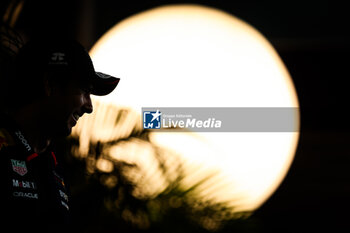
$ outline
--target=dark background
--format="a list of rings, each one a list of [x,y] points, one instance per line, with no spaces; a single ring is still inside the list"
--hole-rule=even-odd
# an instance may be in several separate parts
[[[273,45],[283,60],[291,74],[297,90],[301,109],[301,136],[295,159],[286,178],[275,193],[254,215],[264,232],[310,232],[328,229],[333,232],[350,228],[349,217],[350,178],[349,119],[348,106],[349,94],[348,87],[349,81],[350,23],[348,8],[334,1],[314,0],[261,1],[257,0],[234,1],[212,0],[184,1],[152,0],[136,1],[73,0],[69,1],[26,1],[16,25],[17,29],[28,38],[35,35],[73,36],[89,49],[110,27],[129,16],[148,9],[166,4],[181,3],[193,3],[215,7],[239,17],[259,30]],[[1,6],[2,14],[9,1],[2,1]]]

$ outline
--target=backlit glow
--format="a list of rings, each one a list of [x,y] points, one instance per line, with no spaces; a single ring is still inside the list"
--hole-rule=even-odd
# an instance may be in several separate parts
[[[141,107],[298,107],[298,100],[290,75],[276,52],[267,40],[254,28],[240,19],[219,10],[195,5],[172,5],[149,10],[126,19],[109,30],[94,46],[90,52],[96,69],[120,77],[121,81],[117,89],[108,96],[93,98],[95,104],[107,103],[131,109],[138,113],[140,118],[131,118],[124,125],[132,125],[141,121]],[[186,170],[186,177],[182,184],[187,187],[214,172],[219,172],[220,179],[216,178],[210,185],[203,186],[198,194],[209,200],[225,201],[244,210],[253,210],[260,206],[277,188],[285,176],[293,159],[299,136],[299,132],[267,133],[154,133],[150,135],[152,143],[175,152],[183,159]],[[84,140],[102,141],[128,131],[128,127],[114,129],[106,127],[97,130],[90,128],[94,133],[83,133],[84,118],[74,130],[75,134],[86,135]],[[131,157],[127,157],[127,143],[110,150],[110,156],[116,159],[139,161],[146,166],[152,167],[149,154],[150,148],[140,149],[138,153],[130,151]],[[111,169],[106,161],[100,161],[101,169]],[[153,180],[144,187],[150,191],[157,182]],[[162,185],[155,189],[161,191],[165,181],[159,181]],[[101,111],[94,116],[103,116]],[[299,124],[299,116],[294,120]],[[107,118],[106,122],[115,120]]]

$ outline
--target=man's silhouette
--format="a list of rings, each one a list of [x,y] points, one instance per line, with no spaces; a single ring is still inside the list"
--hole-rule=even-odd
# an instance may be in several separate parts
[[[1,209],[1,231],[16,232],[30,231],[45,232],[59,232],[66,231],[65,223],[69,222],[69,213],[70,207],[68,189],[66,184],[60,155],[56,153],[55,144],[55,139],[69,135],[81,116],[94,110],[89,95],[107,95],[117,86],[119,79],[99,72],[95,72],[92,61],[84,48],[77,41],[64,40],[52,42],[33,41],[26,44],[19,52],[15,60],[13,76],[8,80],[6,100],[1,101],[7,104],[1,108],[0,118],[0,161]]]

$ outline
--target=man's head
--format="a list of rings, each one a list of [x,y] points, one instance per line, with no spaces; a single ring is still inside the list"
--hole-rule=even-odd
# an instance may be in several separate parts
[[[40,118],[42,125],[46,127],[50,131],[47,133],[54,133],[56,135],[68,135],[71,133],[72,127],[74,127],[81,116],[86,113],[92,113],[93,109],[90,96],[93,89],[92,85],[89,83],[84,83],[76,79],[70,79],[68,82],[62,83],[56,80],[52,80],[48,79],[44,87],[46,97],[45,95],[41,102],[36,102],[41,105],[42,109]]]
[[[12,80],[11,89],[17,91],[13,96],[14,102],[10,102],[13,109],[18,109],[33,105],[40,105],[40,112],[42,116],[43,125],[49,127],[56,133],[68,135],[80,116],[86,113],[91,113],[93,108],[91,103],[90,94],[97,95],[107,95],[117,86],[119,79],[99,72],[95,72],[93,64],[90,57],[87,52],[78,42],[70,40],[63,40],[51,42],[32,41],[25,45],[20,51],[15,62],[15,74]]]

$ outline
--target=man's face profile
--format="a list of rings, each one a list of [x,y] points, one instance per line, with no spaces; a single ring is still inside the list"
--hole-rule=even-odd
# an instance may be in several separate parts
[[[91,113],[93,109],[90,96],[92,86],[88,83],[83,83],[82,81],[74,80],[70,80],[65,87],[56,88],[49,100],[51,105],[49,108],[49,115],[53,122],[47,122],[53,127],[53,131],[60,135],[68,136],[78,121],[80,117],[86,113]]]

